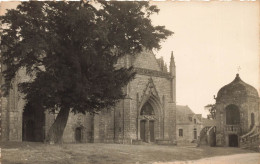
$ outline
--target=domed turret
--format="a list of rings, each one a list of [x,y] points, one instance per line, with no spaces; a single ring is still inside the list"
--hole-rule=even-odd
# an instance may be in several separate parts
[[[216,120],[217,124],[216,129],[216,145],[221,146],[240,147],[244,144],[241,139],[246,136],[253,135],[257,134],[256,127],[259,126],[259,96],[257,90],[252,86],[244,82],[240,78],[238,73],[235,79],[230,83],[226,85],[220,89],[217,95],[216,102]]]
[[[217,101],[228,98],[238,98],[249,97],[253,97],[258,98],[259,96],[257,90],[252,86],[242,81],[238,74],[237,74],[235,79],[230,83],[226,85],[220,89],[217,95]]]

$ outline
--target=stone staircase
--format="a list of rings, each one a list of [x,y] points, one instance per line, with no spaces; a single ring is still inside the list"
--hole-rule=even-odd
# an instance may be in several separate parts
[[[214,126],[207,126],[203,128],[200,133],[200,145],[204,145],[215,146],[216,142],[215,144],[216,138],[216,127]]]
[[[207,132],[211,127],[212,126],[207,126],[203,128],[200,133],[200,144],[203,145],[208,145]]]
[[[240,137],[240,147],[245,149],[249,149],[259,151],[260,147],[260,126],[254,126],[249,132],[241,136]]]

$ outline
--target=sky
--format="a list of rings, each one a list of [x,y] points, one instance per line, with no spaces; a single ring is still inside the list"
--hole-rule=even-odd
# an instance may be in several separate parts
[[[171,51],[173,51],[176,63],[177,105],[188,105],[196,114],[202,114],[205,118],[207,113],[204,108],[205,105],[215,103],[213,96],[216,95],[219,89],[233,80],[238,72],[238,67],[240,67],[239,73],[242,80],[253,86],[259,91],[259,84],[260,80],[259,73],[260,60],[259,55],[259,23],[260,18],[259,5],[259,1],[251,2],[232,1],[226,2],[213,0],[209,2],[196,1],[184,2],[173,1],[161,2],[150,2],[154,5],[157,5],[160,10],[160,14],[154,14],[151,18],[154,25],[165,25],[167,29],[172,30],[175,34],[168,38],[165,42],[161,43],[162,49],[154,52],[157,57],[163,57],[167,64],[169,65]],[[2,2],[1,6],[0,15],[4,14],[5,8],[13,8],[18,4],[14,2]]]
[[[240,67],[239,75],[243,81],[253,86],[259,91],[259,19],[259,1],[253,2],[242,2],[238,1],[226,2],[215,1],[207,2],[178,2],[157,2],[151,3],[158,6],[161,10],[159,14],[152,17],[152,20],[155,25],[165,25],[167,29],[172,30],[175,34],[162,43],[162,49],[156,53],[158,57],[163,56],[164,60],[169,64],[170,54],[173,50],[176,64],[177,104],[182,105],[187,105],[196,113],[206,116],[206,112],[204,106],[211,103],[216,103],[212,96],[216,95],[219,89],[233,80],[238,72],[238,67]]]

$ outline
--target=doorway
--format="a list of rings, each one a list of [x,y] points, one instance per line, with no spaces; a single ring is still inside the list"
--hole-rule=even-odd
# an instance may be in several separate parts
[[[45,138],[45,117],[44,110],[40,108],[38,108],[29,103],[25,106],[24,112],[23,110],[23,115],[22,120],[23,118],[22,127],[22,140],[25,141],[39,142],[43,142]]]
[[[145,142],[146,141],[145,136],[145,120],[141,120],[140,129],[140,136],[142,141]]]
[[[238,136],[236,134],[232,134],[230,135],[229,136],[229,146],[232,147],[238,147]]]
[[[150,142],[154,142],[155,139],[154,134],[154,121],[152,120],[149,121],[149,126],[150,138]]]
[[[77,127],[75,130],[75,139],[77,143],[83,142],[82,141],[82,128],[81,127]]]
[[[196,141],[197,138],[197,132],[196,127],[193,132],[194,136],[193,136]]]
[[[35,124],[33,120],[26,120],[28,121],[24,122],[23,127],[23,140],[26,141],[34,141],[35,137],[35,130],[34,126]]]
[[[141,120],[140,123],[140,137],[143,143],[144,142],[153,142],[155,141],[154,130],[154,120]],[[148,124],[149,122],[149,126]]]
[[[155,127],[154,114],[155,116],[153,108],[149,102],[146,102],[141,109],[140,114],[142,118],[142,120],[140,120],[140,137],[143,142],[154,142],[155,140],[155,131],[154,127]]]

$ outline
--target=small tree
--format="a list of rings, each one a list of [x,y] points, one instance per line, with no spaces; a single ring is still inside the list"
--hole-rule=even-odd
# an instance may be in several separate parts
[[[216,119],[216,105],[214,104],[209,104],[205,106],[205,110],[209,111],[210,114],[207,115],[207,118],[210,119]]]
[[[20,91],[23,92],[28,103],[35,104],[45,110],[48,110],[53,113],[59,111],[56,119],[49,131],[47,139],[56,143],[60,143],[62,139],[64,129],[66,125],[70,111],[74,113],[89,113],[94,114],[98,112],[102,109],[111,107],[120,99],[124,97],[121,88],[127,84],[135,75],[131,68],[124,68],[116,69],[115,64],[119,58],[126,54],[133,55],[142,51],[143,47],[151,50],[160,48],[159,42],[173,33],[162,26],[154,26],[151,24],[150,15],[154,13],[158,13],[159,9],[155,6],[150,6],[148,2],[113,2],[97,1],[99,7],[97,8],[88,2],[31,2],[22,2],[16,9],[10,10],[1,18],[1,23],[9,28],[2,29],[2,37],[1,48],[6,48],[2,53],[2,60],[7,68],[3,73],[6,82],[3,88],[7,94],[11,87],[11,82],[17,73],[21,68],[25,68],[28,75],[34,77],[33,82],[24,82],[19,85]]]

